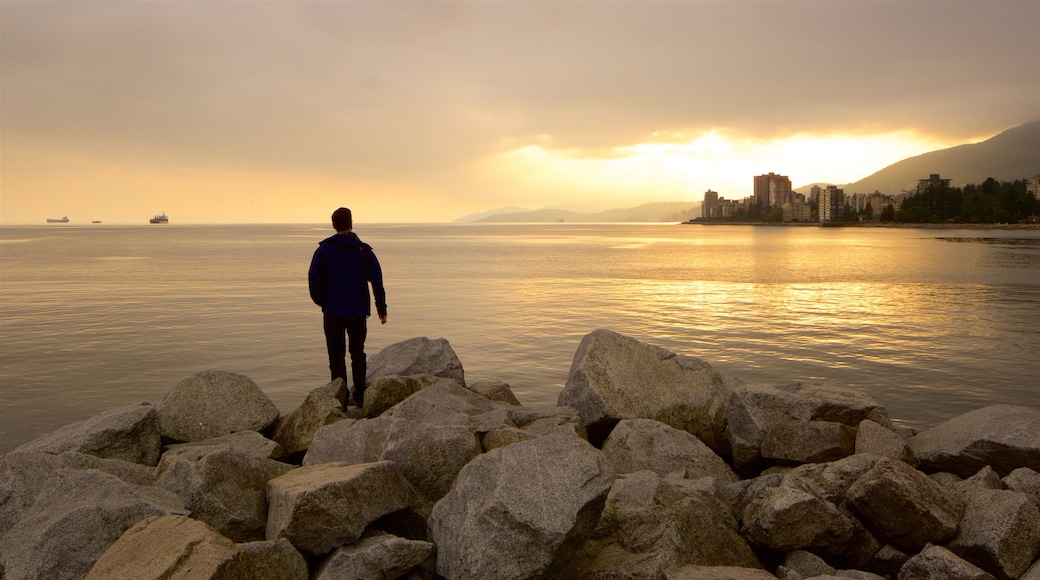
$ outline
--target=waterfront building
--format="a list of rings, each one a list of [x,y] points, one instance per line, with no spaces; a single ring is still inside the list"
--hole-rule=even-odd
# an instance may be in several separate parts
[[[821,222],[829,222],[836,221],[844,208],[845,197],[844,190],[831,185],[820,191],[819,202],[819,218]]]
[[[811,206],[805,202],[803,196],[803,199],[785,203],[782,208],[783,215],[782,222],[794,222],[792,221],[806,222],[811,221]]]
[[[916,192],[920,194],[928,191],[933,188],[937,189],[947,187],[950,185],[951,179],[944,179],[940,177],[940,174],[930,174],[929,178],[925,179],[919,179]]]
[[[711,190],[705,192],[702,204],[702,217],[704,218],[719,217],[719,198],[718,193]]]
[[[791,180],[786,176],[780,175],[770,172],[770,173],[757,176],[754,177],[754,199],[755,203],[759,208],[764,209],[771,207],[782,207],[783,203],[791,202],[790,195],[792,191]]]
[[[1026,186],[1027,192],[1035,198],[1040,199],[1040,173],[1036,176],[1031,178],[1026,179]]]

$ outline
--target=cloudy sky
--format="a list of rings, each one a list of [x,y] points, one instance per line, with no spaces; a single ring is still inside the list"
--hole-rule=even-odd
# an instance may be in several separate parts
[[[165,211],[173,223],[324,222],[334,207],[351,206],[358,222],[450,221],[462,215],[506,206],[602,209],[658,201],[699,201],[708,188],[737,200],[751,194],[752,176],[770,171],[789,175],[795,185],[853,182],[907,156],[982,139],[1040,117],[1040,1],[908,1],[432,2],[2,1],[0,5],[0,224],[38,223],[67,214],[73,222],[138,223]]]

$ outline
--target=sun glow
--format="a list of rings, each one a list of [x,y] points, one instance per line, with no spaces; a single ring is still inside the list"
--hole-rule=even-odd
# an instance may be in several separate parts
[[[656,133],[645,142],[599,151],[572,149],[555,149],[545,144],[531,144],[508,151],[491,160],[494,170],[530,191],[551,192],[554,198],[586,195],[622,199],[643,197],[653,201],[664,199],[702,199],[704,191],[711,189],[728,198],[738,199],[751,195],[753,176],[773,172],[789,176],[795,187],[816,183],[846,184],[859,180],[902,159],[953,145],[909,131],[862,135],[844,134],[818,135],[801,134],[777,139],[754,139],[717,130],[693,136],[683,132]]]

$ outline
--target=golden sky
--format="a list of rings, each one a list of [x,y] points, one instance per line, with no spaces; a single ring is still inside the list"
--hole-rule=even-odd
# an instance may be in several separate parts
[[[708,188],[734,200],[750,195],[753,175],[774,172],[790,176],[794,185],[854,182],[908,156],[979,140],[1040,117],[1040,1],[897,1],[477,2],[196,2],[2,1],[0,15],[0,224],[36,224],[67,214],[73,222],[142,223],[157,212],[170,214],[171,223],[320,223],[340,204],[353,208],[357,222],[440,222],[501,207],[562,206],[587,212],[659,201],[700,201]]]

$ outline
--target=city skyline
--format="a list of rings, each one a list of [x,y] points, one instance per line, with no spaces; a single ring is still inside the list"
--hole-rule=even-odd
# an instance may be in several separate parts
[[[791,176],[796,187],[815,182],[846,184],[908,157],[985,139],[1038,117],[1040,57],[1034,46],[1040,31],[1040,6],[1034,2],[880,3],[876,2],[504,3],[116,3],[88,0],[74,3],[0,2],[3,125],[0,129],[0,224],[36,223],[64,215],[107,223],[137,223],[163,211],[176,223],[312,223],[324,221],[335,206],[350,205],[360,222],[435,222],[496,208],[558,206],[588,212],[660,201],[697,200],[710,188],[729,198],[744,195],[747,176],[775,170]]]

